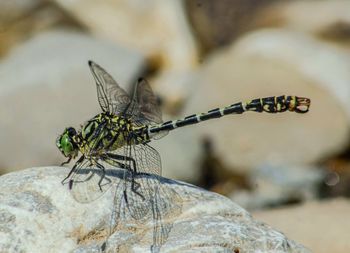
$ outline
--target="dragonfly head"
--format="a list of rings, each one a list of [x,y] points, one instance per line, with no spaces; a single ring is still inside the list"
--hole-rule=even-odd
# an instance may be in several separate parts
[[[56,145],[61,152],[65,157],[74,158],[78,155],[79,148],[74,140],[74,138],[77,134],[76,130],[74,128],[70,127],[69,127],[64,130],[64,132],[57,138],[56,143]]]

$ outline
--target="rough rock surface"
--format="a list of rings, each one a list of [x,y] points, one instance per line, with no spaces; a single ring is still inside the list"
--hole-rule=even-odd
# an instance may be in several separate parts
[[[259,211],[253,212],[253,217],[263,221],[267,222],[275,227],[284,231],[286,235],[295,239],[302,243],[314,252],[321,253],[335,252],[338,253],[346,253],[350,252],[349,232],[350,224],[349,214],[350,212],[350,203],[349,199],[341,198],[333,199],[311,202],[300,205],[271,210]]]
[[[54,144],[56,138],[66,127],[71,126],[77,127],[102,110],[98,106],[95,82],[87,64],[87,60],[93,60],[105,68],[116,80],[125,89],[138,78],[139,73],[144,66],[144,59],[141,55],[114,44],[99,39],[95,39],[82,34],[64,31],[54,31],[40,34],[16,48],[0,62],[0,114],[2,118],[0,125],[1,133],[0,174],[10,170],[21,168],[55,163],[60,161],[61,156]],[[17,158],[13,159],[13,153]]]
[[[69,171],[61,167],[41,167],[4,175],[0,179],[0,252],[99,252],[101,246],[108,236],[113,205],[113,190],[109,191],[95,201],[87,204],[78,203],[72,197],[66,185],[62,186],[60,182]],[[221,196],[184,183],[162,178],[161,185],[178,193],[180,197],[173,202],[181,202],[182,210],[174,220],[164,220],[164,223],[173,223],[169,236],[161,248],[161,252],[274,252],[310,252],[299,244],[286,238],[283,234],[273,229],[269,226],[253,219],[250,214],[226,198]],[[117,230],[108,238],[106,252],[135,252],[148,252],[152,244],[153,232],[152,220],[135,226],[126,224],[122,230]]]

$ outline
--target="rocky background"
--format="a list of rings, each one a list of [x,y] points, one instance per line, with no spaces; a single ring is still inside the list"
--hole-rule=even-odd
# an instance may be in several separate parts
[[[146,77],[159,97],[165,121],[254,98],[278,95],[297,95],[312,98],[311,112],[304,115],[289,113],[278,115],[250,113],[228,117],[175,131],[152,145],[161,153],[164,176],[189,182],[227,196],[262,220],[274,226],[315,252],[350,252],[350,243],[348,239],[350,200],[350,32],[350,0],[293,1],[253,0],[190,0],[186,1],[142,0],[14,0],[0,2],[0,174],[31,167],[60,164],[64,159],[55,146],[55,138],[69,125],[77,127],[100,111],[96,96],[95,84],[87,65],[89,58],[105,68],[126,90],[130,90],[139,76]]]

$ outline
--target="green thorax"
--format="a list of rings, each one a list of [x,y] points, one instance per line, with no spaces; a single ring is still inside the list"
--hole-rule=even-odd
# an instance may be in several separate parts
[[[101,153],[115,150],[126,145],[144,143],[149,141],[148,135],[146,130],[147,126],[135,126],[131,121],[126,118],[106,113],[100,113],[88,121],[83,125],[80,133],[78,134],[76,142],[80,143],[79,148],[82,153]]]

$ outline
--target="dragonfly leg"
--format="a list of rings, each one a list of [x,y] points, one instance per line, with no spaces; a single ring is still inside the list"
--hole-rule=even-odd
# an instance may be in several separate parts
[[[135,173],[136,173],[136,163],[134,159],[130,157],[111,153],[106,153],[107,157],[113,160],[125,162],[124,161],[132,162],[131,171]],[[122,164],[124,165],[120,167],[122,167],[130,170],[130,166],[127,165],[123,163],[117,162],[118,164]]]
[[[71,161],[72,157],[70,156],[67,161],[63,162],[62,162],[60,166],[62,166],[69,163]]]
[[[75,164],[68,174],[61,182],[63,184],[64,184],[66,180],[70,177],[75,170],[78,165],[83,161],[85,157],[82,155]]]
[[[142,198],[143,202],[145,199],[145,198],[141,193],[137,191],[140,187],[141,189],[141,187],[140,183],[136,182],[134,178],[134,176],[131,181],[131,188],[132,192],[133,192]]]
[[[145,200],[145,198],[141,193],[137,192],[137,189],[140,188],[140,184],[133,179],[135,178],[132,178],[131,181],[131,188],[132,192],[133,192],[139,196],[144,202]],[[128,200],[127,193],[126,189],[124,189],[123,194],[125,201],[127,205],[128,207],[129,205]],[[134,186],[137,185],[137,187]]]
[[[98,185],[102,193],[102,189],[101,184],[104,178],[105,178],[105,174],[106,174],[104,166],[103,166],[97,162],[96,161],[96,166],[101,169],[102,173],[102,175],[98,183]]]
[[[128,206],[128,200],[126,191],[124,188],[123,195],[126,203]]]
[[[136,164],[135,160],[131,157],[125,156],[120,155],[111,153],[108,153],[106,154],[109,159],[116,160],[117,164],[118,162],[117,161],[127,161],[132,163],[132,165],[131,167],[125,164],[123,164],[125,169],[131,169],[132,175],[131,184],[131,190],[136,194],[142,198],[144,200],[145,200],[144,196],[136,190],[142,186],[137,182],[135,181],[134,176],[137,172]]]

